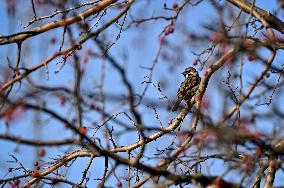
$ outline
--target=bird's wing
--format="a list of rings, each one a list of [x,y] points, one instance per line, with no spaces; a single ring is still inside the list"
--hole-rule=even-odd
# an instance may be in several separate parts
[[[191,77],[185,80],[184,81],[182,84],[182,88],[181,93],[184,95],[190,90],[197,85],[198,85],[198,83],[196,79],[193,77]]]

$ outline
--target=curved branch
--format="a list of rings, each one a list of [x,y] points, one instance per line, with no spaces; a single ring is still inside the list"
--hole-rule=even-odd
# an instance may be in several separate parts
[[[8,135],[4,134],[0,134],[0,139],[6,140],[14,142],[18,144],[24,144],[33,146],[37,147],[48,146],[54,147],[55,146],[68,145],[72,144],[73,145],[79,145],[80,143],[81,142],[73,139],[67,139],[60,141],[50,141],[34,140],[30,140],[15,136]]]
[[[3,45],[18,42],[24,41],[26,39],[30,37],[35,36],[42,33],[59,27],[65,27],[74,23],[81,21],[81,20],[86,18],[101,11],[117,1],[118,0],[104,0],[90,8],[75,15],[61,20],[48,23],[39,27],[37,27],[29,31],[22,32],[11,35],[5,36],[0,36],[0,45]]]
[[[267,28],[268,27],[270,27],[284,34],[284,22],[283,22],[279,19],[267,11],[264,10],[252,4],[245,0],[227,0],[227,1],[243,10],[244,11],[249,14],[252,13],[253,16],[259,19],[263,19],[261,20],[264,21],[268,23],[268,25],[263,25]],[[253,7],[253,11],[251,12],[252,7]]]
[[[28,69],[22,74],[10,80],[6,83],[1,86],[0,91],[0,92],[5,90],[11,86],[13,84],[21,80],[31,73],[40,68],[45,66],[55,59],[56,58],[62,56],[67,56],[75,50],[77,49],[79,44],[83,44],[85,42],[89,39],[97,36],[115,22],[122,16],[127,12],[130,6],[133,2],[133,0],[129,0],[129,3],[127,7],[126,7],[118,14],[112,19],[100,28],[94,32],[86,35],[80,40],[79,40],[77,44],[72,46],[71,47],[64,50],[63,51],[54,53],[53,55],[44,61],[37,65]],[[0,37],[0,41],[1,43],[1,39]]]

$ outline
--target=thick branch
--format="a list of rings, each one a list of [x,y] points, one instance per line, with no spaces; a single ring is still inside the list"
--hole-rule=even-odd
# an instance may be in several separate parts
[[[282,33],[283,35],[284,31],[284,22],[283,22],[279,19],[267,11],[264,10],[252,4],[245,0],[226,0],[229,2],[233,4],[238,7],[244,11],[249,14],[252,13],[253,16],[259,19],[262,19],[270,25],[264,27],[270,27]],[[253,11],[251,11],[251,10],[253,6]]]

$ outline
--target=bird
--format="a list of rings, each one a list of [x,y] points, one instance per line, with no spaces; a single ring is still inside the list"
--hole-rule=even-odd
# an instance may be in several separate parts
[[[174,104],[172,108],[172,111],[176,111],[179,107],[180,103],[184,100],[186,102],[190,102],[191,99],[195,94],[199,86],[201,79],[197,71],[194,67],[187,67],[183,73],[182,73],[185,78],[185,79],[181,84],[178,90],[177,95],[177,100]]]

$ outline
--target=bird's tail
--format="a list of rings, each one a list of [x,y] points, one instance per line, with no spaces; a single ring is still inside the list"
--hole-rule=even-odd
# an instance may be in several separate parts
[[[181,102],[181,100],[177,100],[174,104],[172,108],[172,111],[176,111],[178,109]]]

